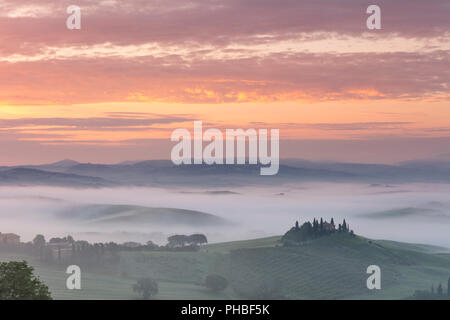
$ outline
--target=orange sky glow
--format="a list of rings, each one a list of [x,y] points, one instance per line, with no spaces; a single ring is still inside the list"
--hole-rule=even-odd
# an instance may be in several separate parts
[[[76,1],[83,11],[82,30],[68,30],[65,25],[67,1],[35,0],[4,0],[0,6],[0,145],[4,151],[0,156],[0,164],[42,163],[70,157],[80,161],[105,162],[169,157],[170,135],[175,128],[192,128],[193,120],[202,120],[205,127],[226,128],[280,128],[280,138],[293,144],[280,151],[282,156],[314,159],[381,162],[391,162],[450,154],[450,37],[449,4],[442,1],[428,1],[427,18],[419,19],[424,11],[423,4],[408,5],[408,1],[381,1],[383,29],[370,31],[365,27],[365,3],[349,0],[340,4],[338,15],[336,1],[329,1],[329,6],[316,7],[308,1],[258,2],[249,0],[211,1],[192,1],[189,6],[182,0],[160,1]],[[365,149],[373,141],[386,141],[372,153]],[[349,141],[359,142],[340,151],[333,145]],[[405,145],[402,156],[392,154],[396,144]],[[320,144],[304,146],[301,141],[315,141]]]

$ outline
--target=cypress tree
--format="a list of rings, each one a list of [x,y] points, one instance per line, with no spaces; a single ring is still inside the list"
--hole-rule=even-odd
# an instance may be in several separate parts
[[[448,282],[447,291],[447,295],[450,296],[450,278],[449,276]]]
[[[443,290],[442,285],[440,282],[437,289],[437,293],[440,295],[444,294],[443,293]]]
[[[76,249],[74,241],[72,244],[72,248],[71,253],[72,259],[75,258],[76,253]]]
[[[317,230],[317,228],[318,224],[316,219],[314,217],[313,224],[313,231],[316,232]]]

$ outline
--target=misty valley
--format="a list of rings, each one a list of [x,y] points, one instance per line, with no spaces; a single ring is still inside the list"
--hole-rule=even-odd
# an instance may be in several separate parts
[[[350,307],[324,301],[309,303],[299,300],[450,300],[450,1],[435,0],[419,1],[402,0],[365,3],[360,1],[192,0],[0,0],[0,247],[0,309],[10,306],[15,317],[23,310],[62,317],[68,310],[86,312],[82,302],[35,303],[27,309],[27,300],[111,300],[112,307],[88,308],[105,318],[105,310],[129,318],[134,312],[166,319],[288,319],[301,317],[306,310],[328,315],[362,316]],[[415,301],[400,311],[414,313],[421,305]],[[371,308],[369,314],[385,317],[385,308]]]
[[[0,188],[0,261],[27,261],[46,284],[54,299],[362,299],[444,298],[450,273],[450,203],[448,199],[450,188],[445,175],[437,176],[436,171],[450,172],[450,168],[441,163],[438,168],[430,169],[430,164],[410,163],[396,166],[335,163],[316,163],[290,159],[281,162],[279,175],[261,181],[257,166],[179,168],[163,161],[150,161],[112,165],[82,164],[69,160],[47,165],[0,168],[0,176],[5,177]],[[66,286],[68,265],[80,266],[82,290],[68,290]],[[367,268],[374,264],[381,269],[381,291],[366,288]],[[187,185],[186,180],[197,181]]]

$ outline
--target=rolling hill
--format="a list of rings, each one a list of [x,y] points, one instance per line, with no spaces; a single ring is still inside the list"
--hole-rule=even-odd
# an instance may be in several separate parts
[[[447,249],[433,246],[386,241],[376,241],[360,237],[351,237],[347,235],[338,234],[314,240],[298,247],[282,247],[279,241],[280,237],[275,237],[244,241],[239,241],[207,245],[199,253],[183,253],[179,255],[171,253],[125,253],[120,268],[128,273],[137,272],[140,276],[147,275],[166,281],[171,280],[178,282],[200,285],[207,273],[218,273],[224,276],[230,281],[233,296],[240,298],[257,298],[261,296],[261,288],[265,288],[265,295],[275,292],[286,299],[402,299],[408,297],[417,289],[429,289],[432,283],[446,282],[450,274],[450,256],[443,254]],[[366,287],[367,267],[373,264],[380,266],[382,273],[382,290],[369,291]]]
[[[446,212],[438,209],[432,208],[425,208],[409,207],[404,208],[399,208],[377,212],[373,212],[368,214],[363,214],[359,216],[371,219],[379,219],[412,218],[419,218],[431,220],[434,219],[439,219],[443,221],[450,219],[450,216],[446,214]]]
[[[250,243],[236,243],[237,247],[229,250],[228,269],[221,271],[230,278],[235,289],[240,295],[251,298],[257,297],[262,286],[278,292],[287,299],[401,299],[410,295],[417,289],[429,289],[432,283],[445,282],[450,275],[450,258],[445,255],[431,254],[420,248],[398,243],[393,244],[374,241],[360,237],[351,237],[347,235],[337,234],[331,236],[320,238],[298,247],[278,247],[269,241],[266,246],[261,246],[261,240],[257,240],[254,248],[249,248]],[[382,290],[369,291],[366,287],[366,270],[368,266],[374,264],[380,266],[382,273]]]
[[[445,283],[450,275],[450,256],[447,249],[433,246],[367,239],[359,236],[352,237],[347,234],[335,234],[304,243],[296,247],[281,247],[278,237],[206,245],[198,252],[122,252],[119,265],[110,265],[106,268],[83,267],[84,281],[83,294],[64,289],[65,278],[64,266],[42,264],[34,258],[0,253],[0,260],[27,259],[36,269],[37,274],[48,284],[56,299],[137,299],[130,286],[140,277],[151,277],[157,280],[160,285],[160,291],[156,299],[227,299],[266,298],[307,299],[403,299],[412,295],[416,289],[429,290],[432,284]],[[231,285],[224,292],[216,293],[209,291],[202,285],[205,278],[209,273],[217,273],[226,277]],[[374,264],[381,267],[381,290],[370,290],[366,289],[367,267]]]
[[[197,226],[201,227],[212,226],[219,227],[232,225],[229,221],[211,214],[198,211],[173,208],[166,208],[148,207],[132,205],[91,204],[79,205],[68,208],[57,214],[59,218],[72,220],[86,224],[95,224],[104,225],[111,224],[122,225],[152,226],[156,225],[163,226]]]

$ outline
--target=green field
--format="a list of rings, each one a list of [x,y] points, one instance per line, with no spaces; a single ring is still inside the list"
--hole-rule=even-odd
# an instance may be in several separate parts
[[[405,244],[405,249],[401,248],[401,243],[380,243],[359,237],[353,237],[338,234],[325,237],[310,242],[299,247],[264,247],[260,246],[262,239],[256,242],[257,248],[249,249],[247,243],[244,248],[231,250],[229,256],[228,276],[231,280],[235,290],[245,295],[251,295],[262,284],[268,286],[274,286],[282,291],[284,297],[292,299],[401,299],[410,295],[417,289],[429,289],[432,283],[445,283],[450,275],[450,260],[448,256],[427,253],[419,247],[415,250],[411,250],[411,245]],[[382,290],[369,291],[366,287],[366,268],[373,264],[380,266],[382,273]]]
[[[82,290],[66,290],[65,285],[66,276],[65,271],[66,265],[46,265],[31,257],[4,253],[0,254],[0,261],[19,260],[26,260],[35,267],[36,272],[49,287],[55,299],[136,299],[140,298],[132,291],[132,286],[139,277],[151,277],[157,280],[159,285],[159,292],[155,299],[227,299],[252,298],[256,296],[265,288],[287,299],[402,299],[411,295],[416,289],[429,290],[432,284],[442,283],[446,289],[447,280],[450,275],[450,256],[445,248],[414,244],[408,244],[390,241],[374,241],[360,237],[352,237],[347,234],[335,234],[305,243],[297,247],[282,247],[278,237],[207,245],[198,252],[122,252],[120,263],[104,268],[82,267]],[[214,294],[203,286],[204,278],[211,273],[217,273],[226,277],[231,285],[223,292]],[[373,264],[380,266],[382,289],[369,291],[366,287],[367,267]]]

